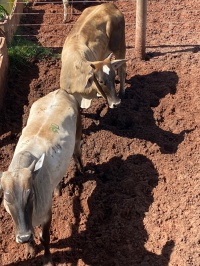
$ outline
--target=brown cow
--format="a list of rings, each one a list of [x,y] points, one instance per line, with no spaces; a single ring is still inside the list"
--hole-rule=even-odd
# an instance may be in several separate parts
[[[124,89],[126,65],[125,52],[125,24],[124,17],[120,10],[112,3],[105,3],[100,5],[91,7],[85,9],[66,38],[62,52],[62,63],[60,79],[60,86],[69,93],[74,95],[79,102],[81,107],[89,107],[92,98],[93,98],[100,94],[108,101],[109,107],[113,108],[119,105],[121,100],[117,97],[115,87],[115,72],[117,68],[120,80],[120,94],[124,95]],[[111,59],[112,52],[115,56],[115,60]]]

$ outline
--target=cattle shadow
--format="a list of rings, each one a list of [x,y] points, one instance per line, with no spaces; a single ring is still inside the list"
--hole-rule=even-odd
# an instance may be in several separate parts
[[[54,241],[51,245],[53,260],[56,263],[71,263],[72,266],[77,266],[81,259],[86,265],[97,266],[95,265],[108,266],[114,265],[121,266],[127,265],[136,266],[140,265],[157,266],[167,266],[175,243],[172,239],[164,244],[160,255],[149,252],[144,246],[148,239],[148,235],[143,222],[145,216],[154,200],[152,192],[154,188],[158,185],[158,173],[153,164],[148,158],[140,154],[130,156],[124,160],[120,157],[114,157],[107,162],[98,165],[90,164],[86,164],[84,176],[78,175],[70,180],[65,186],[69,185],[78,187],[79,191],[79,196],[74,196],[73,207],[75,221],[72,227],[72,232],[71,237]],[[89,181],[95,182],[96,185],[87,201],[87,204],[90,212],[87,221],[85,230],[80,232],[79,229],[82,211],[80,197],[83,192],[84,183]],[[35,258],[6,265],[9,266],[41,265],[42,260],[42,255]],[[59,251],[53,252],[53,248],[62,249],[67,247],[71,248],[67,251]],[[68,199],[66,194],[62,194],[63,202]]]
[[[138,265],[167,266],[174,246],[174,240],[166,242],[162,249],[161,255],[157,255],[146,250],[144,246],[148,239],[148,235],[143,222],[145,216],[154,200],[152,193],[153,189],[158,185],[158,173],[154,167],[153,163],[144,155],[138,154],[129,156],[124,160],[120,157],[114,157],[107,162],[98,165],[90,164],[86,166],[86,174],[81,182],[76,178],[71,181],[79,185],[81,195],[84,181],[92,180],[96,180],[96,186],[88,200],[88,205],[90,212],[85,230],[77,235],[81,213],[77,213],[77,209],[81,211],[81,205],[77,198],[74,204],[74,213],[76,213],[76,222],[72,231],[72,239],[68,239],[68,242],[72,241],[72,249],[81,250],[80,257],[86,265],[98,265],[107,266],[114,265],[121,266],[125,264],[134,266]],[[78,260],[71,265],[78,266]],[[74,243],[74,239],[78,239],[78,236],[80,239]],[[57,244],[61,244],[59,240]]]
[[[16,143],[18,136],[17,136],[21,131],[23,126],[23,122],[24,106],[28,105],[28,96],[30,92],[30,84],[33,79],[37,79],[39,76],[39,71],[37,66],[34,61],[30,62],[26,62],[26,59],[14,58],[9,57],[9,70],[6,89],[3,106],[0,113],[0,135],[4,135],[0,143],[0,148],[6,145]],[[21,17],[20,24],[15,35],[13,39],[17,42],[18,38],[22,38],[22,36],[26,36],[26,41],[38,42],[36,36],[40,27],[40,25],[43,21],[44,10],[32,10],[30,7],[26,6],[23,16]],[[19,42],[18,46],[23,45],[23,43]],[[21,62],[23,63],[17,63],[17,61]]]
[[[5,94],[3,107],[0,113],[0,136],[5,135],[1,139],[0,148],[4,146],[12,143],[16,143],[17,136],[21,131],[23,126],[23,122],[24,106],[27,106],[29,102],[28,100],[28,96],[30,92],[30,83],[34,78],[38,78],[38,67],[33,63],[28,63],[28,65],[21,66],[20,71],[14,72],[13,70],[11,74],[9,71],[6,92]]]
[[[85,128],[83,132],[87,135],[100,130],[107,130],[119,136],[133,139],[136,138],[149,141],[158,145],[160,149],[161,153],[175,153],[179,144],[184,140],[184,134],[193,129],[183,131],[178,134],[163,129],[159,126],[164,120],[161,112],[155,121],[153,108],[158,106],[160,104],[160,100],[169,94],[174,95],[176,92],[176,87],[178,83],[178,77],[175,71],[164,71],[162,72],[153,72],[147,75],[137,75],[130,78],[127,82],[128,86],[125,92],[125,98],[123,99],[120,107],[115,109],[108,109],[105,115],[105,105],[101,105],[99,109],[97,108],[96,112],[91,114],[89,109],[82,112],[85,117],[93,119],[93,123],[87,128]],[[172,114],[176,112],[175,107],[171,106],[169,111]]]

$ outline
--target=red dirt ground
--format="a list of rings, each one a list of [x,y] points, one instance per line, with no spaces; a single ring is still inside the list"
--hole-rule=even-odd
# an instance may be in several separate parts
[[[145,61],[136,60],[134,52],[134,28],[135,2],[127,1],[116,2],[125,15],[126,23],[127,55],[127,71],[126,96],[119,109],[110,110],[103,99],[94,100],[90,109],[82,111],[83,131],[82,147],[85,176],[76,175],[73,160],[63,180],[62,196],[53,198],[53,219],[51,229],[51,251],[56,265],[77,266],[89,265],[94,266],[165,266],[169,265],[177,266],[200,265],[200,193],[200,157],[199,153],[200,141],[200,45],[199,19],[200,11],[200,0],[174,0],[150,1],[148,3],[147,36],[147,56]],[[4,171],[8,168],[20,133],[26,122],[31,104],[38,98],[59,87],[60,59],[47,58],[41,61],[35,60],[17,76],[10,77],[4,108],[0,117],[0,169]],[[25,15],[24,21],[29,24],[51,21],[49,28],[26,26],[26,31],[44,46],[63,46],[64,38],[79,15],[74,15],[70,26],[61,24],[63,8],[61,3],[52,4],[47,2],[29,9],[29,13],[36,13],[40,15]],[[41,245],[35,259],[25,260],[25,246],[15,243],[13,224],[10,217],[1,205],[0,212],[0,265],[14,266],[41,265],[43,251]],[[74,5],[74,12],[79,13],[85,7],[80,3]],[[37,228],[36,240],[39,245]]]

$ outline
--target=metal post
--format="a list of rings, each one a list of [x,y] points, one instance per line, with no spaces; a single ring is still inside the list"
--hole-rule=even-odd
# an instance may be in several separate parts
[[[136,27],[135,46],[135,51],[136,57],[142,60],[146,59],[145,58],[145,54],[146,38],[146,27],[147,9],[147,0],[136,0]]]

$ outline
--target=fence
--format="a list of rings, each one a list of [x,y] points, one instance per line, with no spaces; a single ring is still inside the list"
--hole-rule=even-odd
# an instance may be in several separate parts
[[[120,0],[115,2],[123,13],[125,17],[125,22],[126,40],[127,48],[133,48],[134,53],[138,51],[138,56],[144,58],[145,46],[146,41],[146,49],[154,49],[166,46],[199,46],[200,42],[199,20],[200,14],[200,0],[184,0],[180,1],[176,0]],[[18,9],[14,17],[21,18],[21,23],[17,20],[10,21],[9,30],[4,27],[3,32],[4,30],[7,42],[9,42],[13,33],[18,25],[20,27],[21,31],[16,34],[16,37],[24,37],[29,40],[36,42],[45,47],[62,47],[65,39],[68,33],[71,29],[84,8],[87,7],[81,2],[84,0],[72,0],[74,8],[73,7],[72,18],[69,22],[63,24],[63,14],[64,10],[62,0],[53,0],[39,1],[34,7],[27,2],[16,0],[21,9]],[[142,9],[137,10],[140,14],[147,15],[145,19],[136,22],[136,4],[143,4]],[[87,6],[109,1],[100,1],[87,1]],[[135,36],[136,30],[139,26],[139,34]],[[10,0],[1,0],[5,2]],[[187,32],[187,35],[186,35],[182,32]],[[23,11],[21,7],[24,7]]]
[[[21,15],[23,11],[23,7],[24,5],[23,1],[19,0],[15,0],[13,4],[13,7],[11,12],[4,21],[0,22],[0,26],[1,34],[3,33],[4,36],[8,45],[12,39],[13,35],[15,32],[20,22]],[[6,0],[2,0],[1,2],[3,5],[3,1],[5,1]],[[6,1],[7,2],[10,0]]]
[[[8,15],[4,21],[0,22],[0,111],[3,105],[3,100],[6,88],[6,84],[8,67],[9,62],[8,61],[8,56],[7,45],[11,42],[13,35],[15,32],[19,24],[21,15],[23,11],[23,2],[19,0],[14,0],[12,3],[13,7],[10,13],[10,15]],[[1,3],[2,5],[2,0]]]
[[[162,0],[120,0],[115,2],[125,15],[126,25],[127,46],[136,47],[136,39],[135,34],[130,35],[129,33],[130,29],[136,33],[136,3],[147,2],[147,11],[146,26],[147,32],[146,45],[148,46],[171,45],[178,45],[185,41],[185,44],[194,44],[198,45],[200,41],[200,35],[199,26],[200,22],[197,17],[200,17],[200,1],[196,0],[192,1]],[[63,28],[63,5],[62,0],[42,0],[37,2],[37,5],[33,7],[28,5],[24,8],[23,17],[20,25],[22,29],[22,33],[17,35],[23,36],[38,42],[39,43],[44,46],[55,47],[62,47],[66,36],[85,7],[81,2],[84,0],[71,0],[75,8],[73,8],[72,20],[68,23],[65,24],[65,28]],[[107,1],[87,1],[87,6],[99,3],[105,2]],[[188,30],[188,34],[190,34],[190,38],[188,41],[181,30]],[[153,35],[158,36],[157,43],[151,41]],[[140,27],[144,27],[140,34],[144,33],[142,39],[144,39],[145,33],[144,31],[145,27],[145,22]],[[185,7],[183,10],[183,5],[180,5],[181,2],[185,2]],[[154,4],[159,2],[159,10]],[[162,17],[157,18],[159,13],[162,13]],[[48,11],[47,13],[44,6],[48,6]],[[44,32],[45,36],[41,36],[40,32]],[[162,43],[160,43],[159,39],[163,39]],[[168,30],[166,31],[166,26],[167,24]],[[56,36],[58,40],[54,40]],[[152,20],[152,13],[154,17]]]

